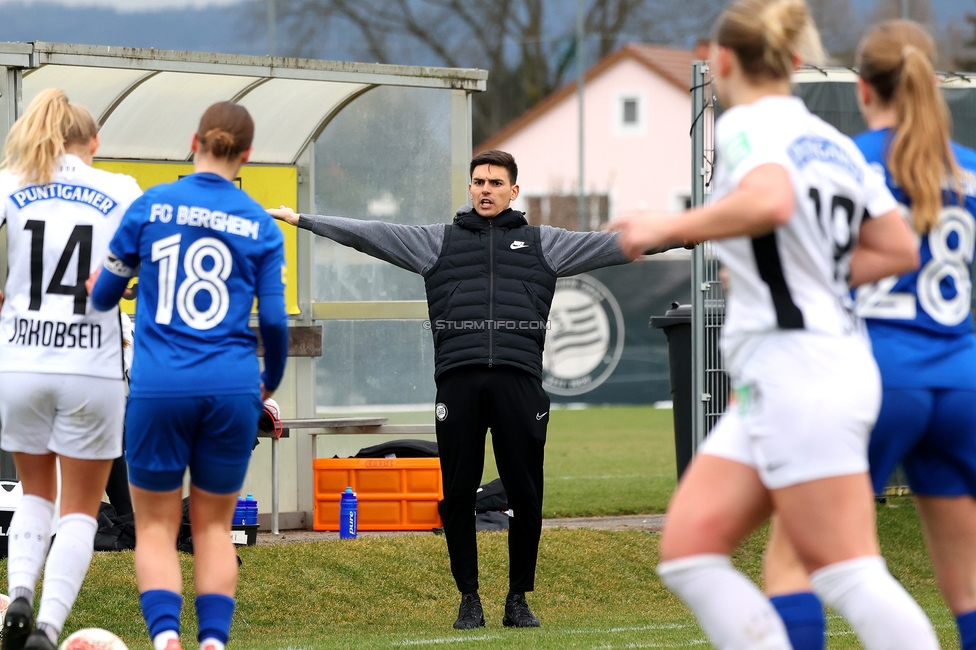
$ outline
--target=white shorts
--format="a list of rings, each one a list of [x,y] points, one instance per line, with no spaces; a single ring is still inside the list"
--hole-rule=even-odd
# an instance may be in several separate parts
[[[71,458],[90,460],[108,460],[121,456],[125,403],[124,382],[120,379],[110,379],[78,375],[22,372],[0,372],[0,447],[5,451],[40,455],[52,452]]]
[[[806,332],[782,332],[768,336],[745,362],[741,376],[733,379],[736,398],[705,440],[699,452],[732,460],[755,468],[766,488],[777,489],[820,479],[868,472],[868,440],[880,408],[881,392],[880,375],[866,340],[858,336],[834,337]]]

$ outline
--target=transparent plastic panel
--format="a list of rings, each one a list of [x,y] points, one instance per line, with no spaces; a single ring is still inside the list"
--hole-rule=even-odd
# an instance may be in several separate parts
[[[351,96],[365,88],[365,84],[357,84],[285,79],[272,79],[255,87],[239,100],[240,104],[247,108],[257,124],[253,146],[252,162],[290,164],[294,161],[323,120],[337,107]]]
[[[96,120],[100,119],[108,108],[134,84],[153,73],[141,70],[50,65],[46,65],[24,74],[22,96],[25,109],[38,93],[49,88],[61,88],[67,94],[69,101],[82,105],[90,111]]]
[[[396,87],[380,87],[368,91],[342,110],[317,139],[315,153],[316,179],[315,209],[322,214],[414,225],[450,222],[457,206],[451,206],[450,126],[450,91]],[[318,237],[315,241],[315,281],[313,285],[313,301],[386,300],[419,300],[425,297],[422,280],[419,276]]]
[[[318,213],[412,225],[451,222],[456,206],[451,205],[450,90],[380,87],[367,91],[344,108],[326,128],[315,144],[315,205]],[[318,408],[428,403],[434,400],[432,339],[422,320],[412,321],[324,321],[323,355],[317,363]],[[422,277],[321,238],[314,239],[313,301],[425,300]]]
[[[322,413],[363,410],[374,410],[377,405],[404,405],[433,404],[435,397],[433,377],[433,346],[431,334],[419,321],[323,321],[323,354],[316,362],[317,410]]]
[[[101,142],[99,157],[103,158],[183,161],[189,158],[191,137],[197,128],[203,112],[215,102],[232,100],[249,86],[257,82],[259,78],[238,76],[167,72],[162,72],[144,82],[122,101],[100,130]]]

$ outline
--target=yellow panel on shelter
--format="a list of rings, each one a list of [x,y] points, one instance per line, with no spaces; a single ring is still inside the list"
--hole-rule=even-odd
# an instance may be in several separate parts
[[[245,165],[240,171],[237,184],[263,207],[276,207],[280,205],[296,206],[297,200],[297,170],[294,166],[272,165]],[[126,174],[134,177],[143,191],[162,183],[171,183],[186,175],[193,174],[193,164],[187,163],[95,160],[94,166],[107,171]],[[287,272],[285,278],[286,288],[285,292],[286,308],[289,314],[300,314],[297,295],[297,241],[295,228],[280,221],[275,221],[284,234]],[[124,301],[120,304],[123,311],[132,315],[135,310],[135,301]]]

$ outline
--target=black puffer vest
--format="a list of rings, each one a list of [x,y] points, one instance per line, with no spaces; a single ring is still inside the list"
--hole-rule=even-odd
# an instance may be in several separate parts
[[[435,379],[451,368],[472,364],[516,366],[541,378],[546,328],[557,277],[543,257],[539,228],[528,225],[523,213],[509,209],[489,221],[469,208],[459,211],[452,225],[446,229],[444,243],[438,260],[424,276],[435,352]]]

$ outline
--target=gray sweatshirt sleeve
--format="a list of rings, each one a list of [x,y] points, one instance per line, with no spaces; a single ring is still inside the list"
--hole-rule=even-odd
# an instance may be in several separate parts
[[[422,274],[431,268],[438,258],[444,239],[446,224],[435,224],[420,226],[391,224],[380,221],[371,221],[340,217],[300,214],[298,227],[309,230],[318,235],[413,272]]]
[[[624,264],[630,261],[621,250],[618,242],[619,234],[615,232],[598,231],[584,232],[577,232],[549,226],[541,226],[541,242],[543,255],[548,263],[558,276],[569,276],[607,266]]]

